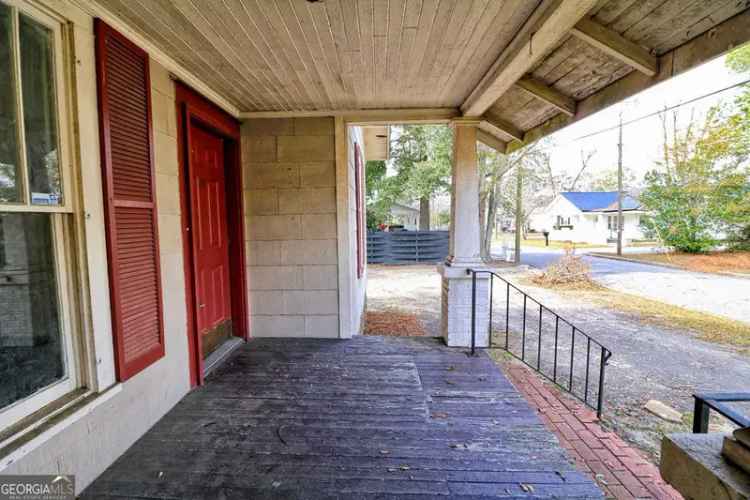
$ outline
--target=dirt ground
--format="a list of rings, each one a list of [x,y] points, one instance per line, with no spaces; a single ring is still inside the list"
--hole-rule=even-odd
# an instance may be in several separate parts
[[[739,251],[735,252],[714,252],[702,254],[668,253],[660,253],[628,254],[627,258],[650,263],[667,264],[691,271],[700,272],[734,273],[745,274],[750,274],[750,252],[744,251]]]
[[[509,279],[548,307],[567,319],[612,351],[613,355],[607,367],[604,397],[604,422],[621,436],[647,453],[657,464],[661,439],[664,434],[689,431],[692,419],[692,394],[698,392],[735,391],[746,390],[746,381],[750,379],[750,358],[738,349],[704,341],[691,332],[647,323],[635,314],[612,310],[584,299],[542,288],[528,285],[528,276],[513,274]],[[428,335],[438,336],[440,319],[440,278],[434,266],[368,266],[368,309],[372,311],[395,310],[415,315],[423,324]],[[643,406],[651,399],[659,400],[683,413],[682,423],[670,423],[647,412]],[[493,325],[498,345],[504,344],[505,318],[505,287],[495,287],[495,319]],[[518,349],[520,325],[523,317],[521,302],[512,297],[510,316],[511,347]],[[527,360],[535,366],[538,343],[535,335],[528,335],[526,347]],[[549,366],[551,349],[549,336],[542,338],[542,366]],[[528,332],[537,332],[539,324],[536,313],[527,313]],[[574,384],[580,386],[586,368],[578,364],[574,372]],[[569,342],[561,335],[559,349],[570,351]],[[550,318],[545,314],[542,324],[549,325]],[[580,341],[575,346],[579,350],[585,345]]]

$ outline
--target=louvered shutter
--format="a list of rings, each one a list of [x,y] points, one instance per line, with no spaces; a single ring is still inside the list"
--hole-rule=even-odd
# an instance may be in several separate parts
[[[118,380],[125,381],[164,355],[163,325],[156,202],[155,197],[149,66],[149,58],[145,52],[103,22],[96,20],[96,49],[102,164],[114,340]]]

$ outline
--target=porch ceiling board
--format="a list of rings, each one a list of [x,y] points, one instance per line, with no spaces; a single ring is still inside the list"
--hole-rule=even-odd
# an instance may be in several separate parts
[[[480,110],[483,120],[505,125],[506,134],[493,127],[493,133],[507,141],[519,136],[537,138],[617,101],[613,97],[630,93],[613,90],[617,85],[642,90],[675,74],[661,69],[654,75],[633,75],[634,71],[648,72],[652,56],[661,63],[673,64],[667,57],[679,48],[694,66],[728,49],[707,36],[750,9],[748,0],[575,0],[327,0],[315,2],[304,0],[74,0],[95,7],[100,6],[183,70],[234,107],[233,113],[240,118],[270,114],[350,115],[382,109],[386,118],[398,110],[461,109],[465,115]],[[573,35],[573,27],[582,20],[608,36],[612,46]],[[690,49],[707,57],[690,56],[681,48],[699,39],[710,49]],[[529,77],[540,85],[535,92],[523,91],[516,82]],[[744,33],[733,37],[744,43],[750,36]],[[531,43],[535,51],[531,59],[527,52]],[[595,98],[604,92],[609,98]]]
[[[146,40],[163,51],[243,112],[457,107],[515,35],[537,6],[539,0],[330,0],[318,2],[292,0],[89,0],[116,16]]]

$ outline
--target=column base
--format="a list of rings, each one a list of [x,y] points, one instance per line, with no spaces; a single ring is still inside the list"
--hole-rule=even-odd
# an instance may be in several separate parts
[[[472,276],[466,272],[470,267],[454,265],[438,265],[438,270],[442,278],[441,334],[447,345],[451,347],[471,347],[472,339]],[[476,287],[475,347],[489,347],[489,276],[485,274],[478,274],[476,280]],[[470,266],[476,269],[481,266]]]

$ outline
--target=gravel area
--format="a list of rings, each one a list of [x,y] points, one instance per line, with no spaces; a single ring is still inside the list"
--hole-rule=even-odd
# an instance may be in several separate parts
[[[750,378],[750,357],[736,349],[703,341],[687,332],[647,324],[632,315],[610,310],[582,300],[572,300],[570,295],[524,284],[518,286],[613,351],[613,356],[607,368],[604,396],[604,421],[627,440],[635,444],[657,460],[661,437],[666,433],[689,430],[692,408],[692,393],[702,391],[734,391],[747,390],[747,382]],[[370,266],[368,270],[368,308],[375,310],[382,308],[397,308],[418,314],[430,334],[438,335],[440,316],[440,279],[434,266],[410,266],[396,267]],[[528,301],[526,349],[527,361],[536,366],[538,320],[538,307]],[[658,399],[684,414],[683,424],[670,423],[647,412],[643,407],[649,399]],[[550,371],[554,342],[554,319],[547,313],[543,313],[542,367]],[[522,321],[522,299],[512,296],[510,315],[511,346],[515,352],[520,352],[520,336]],[[570,332],[561,328],[558,340],[561,381],[566,385],[569,371]],[[505,286],[495,288],[495,330],[501,332],[497,340],[504,345],[505,316]],[[574,384],[580,395],[585,379],[585,364],[577,361],[574,370]],[[586,344],[579,335],[576,344],[576,359],[585,359]],[[598,363],[595,348],[590,373],[591,380],[596,380]],[[518,284],[524,276],[513,274],[509,279]],[[589,397],[596,398],[595,386],[589,388]]]

